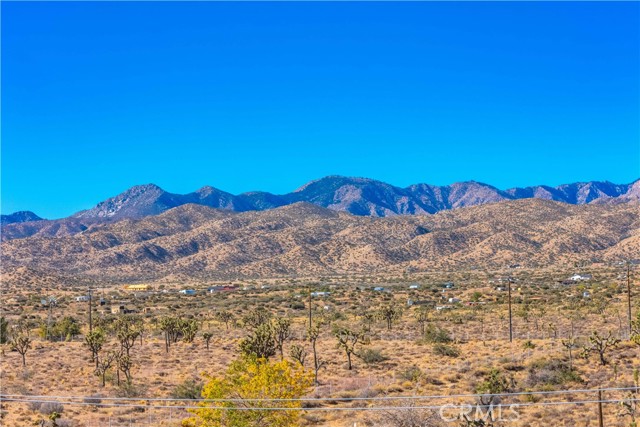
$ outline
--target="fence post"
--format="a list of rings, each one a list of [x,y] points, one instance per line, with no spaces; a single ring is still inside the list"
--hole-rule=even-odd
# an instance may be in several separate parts
[[[599,427],[604,427],[603,418],[602,398],[602,390],[598,390],[598,411],[599,423]]]

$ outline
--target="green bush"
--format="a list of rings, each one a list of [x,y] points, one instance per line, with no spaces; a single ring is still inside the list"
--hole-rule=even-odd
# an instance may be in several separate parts
[[[528,375],[525,381],[525,386],[533,388],[538,388],[552,386],[558,386],[573,382],[580,383],[583,381],[578,372],[574,369],[570,369],[569,365],[564,361],[559,359],[541,359],[534,362],[529,366]]]
[[[119,397],[131,398],[140,397],[145,395],[147,390],[145,386],[141,385],[134,385],[133,383],[125,381],[121,383],[116,392],[116,396]]]
[[[203,382],[196,379],[189,378],[184,381],[176,386],[170,396],[177,399],[200,399],[203,387]]]
[[[454,346],[440,343],[438,343],[433,346],[434,353],[437,355],[449,357],[458,357],[460,354],[459,350],[455,347]]]
[[[452,340],[448,332],[444,329],[436,326],[430,323],[425,330],[424,337],[424,341],[430,343],[450,343]]]
[[[422,377],[423,373],[419,367],[414,365],[407,368],[397,373],[398,378],[403,380],[415,382],[417,381]]]
[[[388,359],[379,349],[371,348],[367,348],[362,351],[358,356],[367,364],[373,364],[377,363],[382,362]]]

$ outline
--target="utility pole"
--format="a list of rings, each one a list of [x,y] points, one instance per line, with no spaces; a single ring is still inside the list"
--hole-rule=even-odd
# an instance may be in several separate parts
[[[89,305],[89,332],[92,333],[92,291],[93,290],[89,289],[89,297],[88,301]]]
[[[309,301],[308,299],[309,311],[308,315],[309,321],[309,330],[311,330],[312,326],[312,299],[311,284],[309,284]]]
[[[53,297],[49,296],[48,298],[47,296],[48,304],[48,308],[47,327],[46,338],[50,340],[51,329],[52,317],[52,313]]]
[[[512,342],[513,340],[513,335],[512,314],[512,300],[511,287],[512,279],[510,276],[507,281],[508,283],[508,300],[509,322],[509,341]]]
[[[628,312],[628,320],[629,332],[629,336],[631,339],[632,327],[632,311],[631,296],[630,273],[630,266],[631,264],[629,260],[626,261],[627,269],[627,280]]]

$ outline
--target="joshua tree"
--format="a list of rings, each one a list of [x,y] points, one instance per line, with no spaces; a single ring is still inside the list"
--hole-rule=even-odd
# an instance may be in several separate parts
[[[271,325],[273,337],[275,341],[276,347],[278,348],[282,361],[284,358],[283,349],[284,343],[291,335],[291,323],[290,319],[279,317],[273,320]]]
[[[3,315],[1,318],[0,316],[0,344],[4,344],[8,342],[9,341],[8,332],[8,326],[9,326],[8,322]]]
[[[537,332],[540,328],[540,321],[545,318],[546,313],[546,309],[544,306],[540,305],[536,305],[531,312],[532,315],[534,320],[534,324]]]
[[[242,318],[243,324],[247,327],[251,329],[256,329],[260,326],[268,323],[271,318],[271,314],[267,310],[262,307],[260,307],[250,312]]]
[[[122,317],[117,320],[114,325],[117,340],[119,341],[122,349],[126,356],[130,356],[130,352],[141,332],[136,318],[130,317]]]
[[[600,360],[600,364],[604,366],[608,363],[605,357],[605,353],[611,348],[615,347],[620,343],[620,339],[614,337],[611,331],[608,332],[607,336],[600,336],[595,330],[589,338],[589,343],[583,349],[583,356],[588,357],[590,353],[595,352],[598,354]]]
[[[640,312],[638,312],[636,316],[636,319],[632,321],[631,330],[631,340],[637,344],[640,345]]]
[[[291,358],[297,361],[303,368],[307,354],[306,351],[303,347],[296,344],[295,344],[291,346],[290,352]]]
[[[256,356],[258,358],[263,358],[267,359],[276,354],[276,345],[272,329],[269,324],[262,324],[256,328],[251,335],[240,342],[240,349],[243,354]]]
[[[165,340],[165,349],[168,353],[171,344],[177,342],[180,335],[179,320],[175,317],[163,317],[160,321],[160,329],[164,332]]]
[[[104,387],[106,383],[106,374],[113,364],[117,357],[117,352],[108,352],[101,357],[97,358],[96,369],[96,374],[101,376],[102,382],[102,386]]]
[[[229,328],[229,323],[233,321],[234,317],[232,313],[228,311],[220,311],[222,312],[217,312],[215,316],[217,320],[224,323],[226,327],[227,331]]]
[[[402,314],[402,309],[392,304],[382,308],[379,313],[381,318],[384,319],[387,325],[387,329],[390,330],[392,329],[392,323],[400,318]]]
[[[309,338],[310,342],[311,342],[314,360],[314,384],[319,384],[318,379],[318,373],[321,368],[327,363],[318,357],[317,348],[317,342],[319,338],[321,331],[321,323],[317,323],[308,329]]]
[[[573,370],[573,354],[572,352],[575,347],[576,349],[576,342],[575,338],[571,337],[567,340],[562,340],[562,345],[568,350],[569,354],[570,370]]]
[[[85,343],[91,352],[91,360],[96,363],[96,370],[98,367],[98,354],[104,344],[106,340],[105,336],[103,331],[99,329],[95,329],[91,332],[85,336]]]
[[[209,345],[213,335],[211,332],[204,332],[202,335],[206,345],[206,349],[209,350]]]
[[[362,323],[366,331],[370,332],[371,330],[371,326],[375,323],[376,319],[376,315],[375,313],[366,311],[367,312],[362,313],[361,316]]]
[[[23,367],[26,367],[26,360],[25,356],[28,351],[31,347],[31,339],[23,330],[19,330],[16,334],[16,332],[13,333],[10,341],[10,345],[12,349],[16,351],[21,355],[22,359],[22,363]]]
[[[338,348],[342,348],[347,357],[348,366],[348,370],[352,370],[352,354],[356,353],[358,345],[364,345],[368,343],[364,332],[359,332],[351,330],[345,327],[336,327],[333,332],[338,342]]]
[[[422,309],[419,309],[415,314],[416,321],[417,321],[420,326],[421,337],[422,336],[424,336],[425,332],[425,326],[426,324],[429,320],[429,315],[427,311]]]
[[[187,343],[192,343],[196,335],[199,328],[198,323],[196,319],[191,319],[187,320],[182,320],[180,323],[180,331],[183,337],[183,341]]]
[[[119,372],[122,372],[125,376],[128,383],[131,383],[132,378],[131,371],[133,366],[133,362],[130,356],[126,354],[126,352],[121,349],[116,355],[116,360],[118,368],[118,385],[120,385],[120,379]]]

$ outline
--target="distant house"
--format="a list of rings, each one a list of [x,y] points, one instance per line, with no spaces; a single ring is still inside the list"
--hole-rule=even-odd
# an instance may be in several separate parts
[[[409,286],[409,289],[419,289],[420,287],[420,285],[418,284],[413,284]]]
[[[408,299],[407,302],[407,306],[420,305],[429,305],[433,304],[433,302],[429,300],[416,300]]]
[[[135,310],[127,309],[126,308],[124,305],[120,305],[116,306],[112,306],[111,309],[112,314],[128,314],[135,313]]]
[[[461,299],[453,297],[451,298],[449,298],[448,301],[450,303],[460,303],[461,301]]]
[[[90,300],[90,296],[86,295],[81,296],[75,297],[75,301],[78,302],[88,302]]]
[[[446,289],[450,289],[454,288],[454,283],[450,282],[446,282],[448,283],[444,283],[443,286]]]
[[[51,305],[52,306],[58,305],[57,304],[57,299],[54,297],[47,297],[49,298],[45,298],[41,299],[41,305],[47,307]]]
[[[588,281],[592,279],[592,275],[590,274],[575,274],[569,278],[569,280],[580,281]]]
[[[385,289],[384,287],[374,287],[373,290],[378,292],[382,292],[386,290]]]
[[[332,293],[330,292],[319,291],[317,292],[312,292],[311,295],[313,297],[321,297],[328,296]]]
[[[195,295],[196,293],[196,291],[192,289],[183,289],[185,290],[180,290],[179,293],[186,295]]]
[[[224,292],[233,291],[237,289],[235,286],[231,285],[226,285],[222,286],[213,286],[208,288],[208,292],[211,293]]]
[[[125,290],[136,291],[145,291],[150,289],[150,286],[146,284],[130,284],[132,285],[127,285],[125,286]]]

